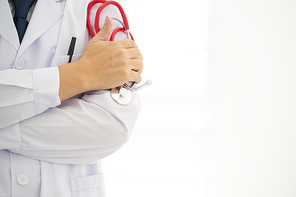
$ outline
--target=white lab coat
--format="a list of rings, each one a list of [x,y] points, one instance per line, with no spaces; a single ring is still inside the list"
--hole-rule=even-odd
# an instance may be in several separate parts
[[[67,63],[68,59],[67,53],[72,36],[77,38],[74,54],[72,61],[79,59],[83,52],[90,38],[86,26],[86,9],[90,0],[79,1],[49,0],[42,0],[38,1],[21,45],[20,45],[7,0],[0,0],[0,197],[82,197],[105,196],[104,191],[102,173],[99,160],[111,154],[117,150],[128,140],[140,110],[139,95],[135,92],[133,102],[127,106],[121,106],[112,100],[109,90],[91,92],[67,100],[61,103],[58,96],[59,86],[59,74],[57,66]],[[106,14],[120,18],[112,6],[102,13],[103,21]],[[18,175],[26,175],[29,181],[24,185],[19,185]]]

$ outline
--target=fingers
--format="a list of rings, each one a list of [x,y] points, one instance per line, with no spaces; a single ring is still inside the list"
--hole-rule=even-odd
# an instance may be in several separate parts
[[[143,62],[140,60],[136,59],[132,59],[129,61],[129,65],[132,69],[130,71],[130,77],[129,81],[133,81],[138,84],[139,83],[142,81],[141,73],[143,72]]]
[[[133,81],[137,83],[140,83],[142,80],[141,74],[137,72],[131,72],[130,78],[132,79],[128,81]]]
[[[128,48],[130,49],[125,49],[125,53],[122,53],[123,57],[127,60],[128,69],[133,71],[134,72],[138,72],[140,75],[143,71],[143,56],[141,52],[140,52],[138,48]]]
[[[136,83],[140,83],[142,79],[141,74],[143,71],[143,57],[142,53],[137,49],[139,48],[131,48],[127,50],[130,56],[129,64],[131,71],[131,77],[133,77],[132,81],[135,81]]]
[[[136,48],[129,48],[131,49],[127,49],[128,54],[130,59],[137,59],[141,61],[143,61],[143,56],[141,52]]]
[[[131,59],[129,62],[130,69],[135,72],[138,72],[140,75],[143,71],[143,62],[137,59]]]

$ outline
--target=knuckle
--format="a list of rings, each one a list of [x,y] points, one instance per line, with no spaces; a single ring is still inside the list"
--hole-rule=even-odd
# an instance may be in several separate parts
[[[127,40],[123,40],[131,47],[134,48],[138,48],[138,46],[135,42],[135,41],[129,39],[125,39]]]
[[[144,65],[143,61],[139,60],[137,60],[137,66],[141,69],[142,69]]]
[[[110,46],[112,49],[112,50],[116,49],[114,50],[119,50],[120,44],[118,42],[114,41],[112,41],[111,43],[110,41]]]
[[[118,56],[122,57],[126,56],[126,51],[124,50],[119,50],[118,52]]]
[[[143,76],[139,75],[139,83],[142,81],[142,77]]]
[[[136,42],[135,42],[131,40],[130,40],[132,43],[133,47],[138,48],[138,44],[137,46]]]
[[[138,67],[140,71],[143,70],[144,65],[142,61],[138,61]]]
[[[133,43],[133,41],[129,39],[126,39],[122,41],[125,41],[123,42],[129,43]]]
[[[111,41],[110,44],[110,45],[115,47],[119,45],[119,43],[115,41]]]
[[[137,54],[137,56],[141,56],[141,54],[140,50],[136,48],[135,50]]]
[[[130,74],[130,72],[128,70],[124,69],[123,71],[122,69],[121,75],[124,79],[128,79]]]
[[[142,60],[143,60],[143,55],[139,49],[137,49],[138,58]]]
[[[140,83],[142,80],[142,78],[140,74],[136,77],[138,78],[134,81],[136,81],[136,83]]]
[[[124,70],[126,70],[127,69],[129,64],[127,60],[125,59],[124,58],[121,62],[121,64]]]

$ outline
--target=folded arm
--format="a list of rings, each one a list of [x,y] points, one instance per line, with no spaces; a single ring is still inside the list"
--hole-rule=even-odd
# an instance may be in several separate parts
[[[50,109],[39,115],[21,122],[18,126],[12,126],[0,131],[7,135],[4,143],[8,147],[10,151],[21,154],[25,156],[49,162],[73,164],[85,164],[94,162],[111,154],[120,148],[128,140],[137,118],[140,108],[140,104],[138,95],[134,93],[134,101],[128,106],[121,106],[114,102],[110,95],[110,91],[98,91],[84,96],[80,99],[73,98],[65,101],[58,107]]]
[[[112,21],[108,16],[104,27],[89,43],[83,55],[78,61],[62,65],[57,68],[48,68],[29,71],[19,71],[9,70],[0,72],[4,76],[9,73],[12,77],[10,82],[8,77],[2,84],[9,98],[2,97],[1,106],[0,149],[6,149],[33,158],[56,163],[83,164],[94,162],[113,153],[126,142],[134,125],[140,109],[138,94],[134,92],[134,101],[128,106],[121,106],[113,101],[110,94],[110,90],[104,90],[116,87],[128,81],[140,82],[143,68],[142,62],[143,58],[135,43],[129,40],[106,42],[112,30]],[[41,82],[38,86],[54,90],[43,94],[36,94],[37,89],[35,85],[38,78]],[[81,99],[71,98],[75,95],[94,90],[91,94],[85,94]],[[24,84],[20,81],[16,80],[19,75],[28,82]],[[49,71],[48,75],[41,75],[42,71]],[[11,92],[19,92],[14,99]],[[8,111],[9,117],[5,117]],[[63,101],[60,106],[60,99]],[[38,99],[43,102],[38,103]]]

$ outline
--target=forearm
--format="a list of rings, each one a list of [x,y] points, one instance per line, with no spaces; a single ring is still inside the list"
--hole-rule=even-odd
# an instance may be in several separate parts
[[[58,66],[60,78],[59,91],[59,98],[60,96],[61,101],[63,101],[86,91],[85,82],[86,81],[83,77],[81,70],[82,66],[78,66],[77,61],[69,64],[65,64],[60,66]]]
[[[23,155],[29,157],[45,161],[60,163],[81,164],[94,162],[111,154],[120,148],[128,140],[137,118],[140,108],[139,96],[135,93],[133,102],[128,106],[121,106],[114,102],[110,95],[110,91],[98,91],[91,95],[86,95],[81,99],[70,99],[64,102],[58,107],[50,109],[39,115],[25,121],[20,122],[19,126],[16,125],[8,130],[0,130],[0,140],[5,142],[0,142],[0,148],[6,144],[7,148],[12,151]]]

